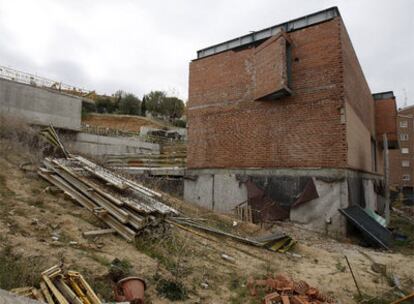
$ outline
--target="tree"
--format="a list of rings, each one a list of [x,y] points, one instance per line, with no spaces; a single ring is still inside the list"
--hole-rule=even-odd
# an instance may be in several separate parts
[[[96,111],[99,113],[113,113],[117,108],[116,104],[112,101],[110,97],[98,97],[95,102],[96,107]]]
[[[116,92],[112,94],[113,100],[114,98],[114,103],[115,105],[117,110],[119,109],[119,105],[122,98],[124,98],[127,94],[128,93],[123,90],[117,90]]]
[[[125,96],[120,99],[119,104],[119,113],[121,114],[136,115],[140,115],[141,111],[141,102],[135,95],[131,93],[127,93]]]
[[[162,91],[151,91],[151,92],[144,96],[146,100],[145,107],[146,105],[146,111],[150,112],[153,114],[163,114],[161,113],[162,103],[163,101],[166,97],[166,93]]]
[[[167,116],[172,119],[176,119],[181,117],[184,111],[184,102],[180,99],[176,97],[165,97],[162,103],[162,114]]]
[[[145,94],[143,97],[143,99],[141,105],[141,115],[145,117],[146,115],[147,107],[146,109],[147,98]]]
[[[156,115],[166,116],[172,119],[175,119],[181,117],[184,111],[184,102],[180,99],[176,97],[167,97],[166,93],[162,91],[151,91],[150,93],[144,96],[145,102],[145,107],[146,111],[150,112]]]

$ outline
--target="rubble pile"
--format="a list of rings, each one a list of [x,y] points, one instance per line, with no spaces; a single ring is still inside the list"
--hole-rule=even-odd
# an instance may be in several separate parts
[[[299,304],[336,303],[336,300],[322,293],[316,288],[312,287],[306,282],[302,280],[298,281],[295,281],[284,275],[279,274],[269,278],[256,280],[252,277],[248,278],[247,287],[249,290],[251,296],[258,296],[258,288],[263,289],[267,293],[263,300],[265,304],[273,304],[277,303],[290,304]]]

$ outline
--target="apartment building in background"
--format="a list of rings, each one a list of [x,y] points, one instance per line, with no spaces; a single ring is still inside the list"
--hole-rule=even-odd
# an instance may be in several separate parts
[[[401,149],[390,151],[390,185],[394,187],[396,191],[407,193],[412,193],[414,188],[414,106],[410,106],[398,110],[397,123],[399,136],[400,148]]]

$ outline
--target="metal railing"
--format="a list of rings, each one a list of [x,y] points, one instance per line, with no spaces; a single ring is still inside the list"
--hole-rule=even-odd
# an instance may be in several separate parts
[[[91,92],[87,90],[82,88],[73,86],[60,82],[52,80],[47,78],[24,72],[8,67],[0,65],[0,78],[6,79],[29,85],[54,89],[61,91],[68,92],[76,92],[80,94],[87,94]]]

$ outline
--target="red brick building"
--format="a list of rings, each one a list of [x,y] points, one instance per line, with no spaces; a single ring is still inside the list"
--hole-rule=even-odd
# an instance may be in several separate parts
[[[190,63],[188,114],[188,151],[187,162],[189,179],[185,182],[185,199],[207,207],[228,212],[238,204],[249,200],[254,192],[247,184],[252,181],[262,196],[289,209],[291,219],[308,224],[313,228],[323,230],[342,230],[344,224],[337,210],[353,203],[378,209],[378,198],[373,185],[382,179],[382,133],[389,133],[390,137],[395,136],[395,124],[381,124],[377,129],[376,122],[382,122],[381,112],[391,120],[396,118],[376,109],[376,103],[369,88],[338,9],[334,7],[244,36],[198,51],[198,57]],[[292,208],[296,199],[309,183],[316,184],[317,196],[302,208]],[[303,220],[303,213],[309,213],[309,206],[315,214]],[[327,228],[326,222],[332,223],[334,217],[336,222]],[[319,205],[314,209],[312,202]],[[320,221],[321,216],[327,221]],[[327,197],[336,193],[331,199]]]
[[[407,193],[412,193],[414,188],[414,106],[410,106],[399,110],[398,113],[397,122],[400,146],[401,149],[390,151],[390,185],[395,187],[399,191]]]

